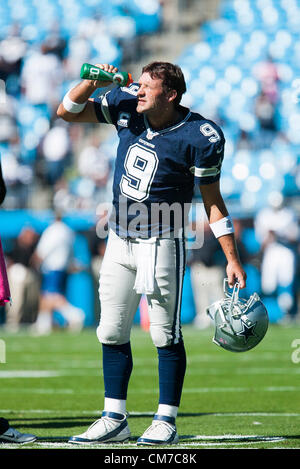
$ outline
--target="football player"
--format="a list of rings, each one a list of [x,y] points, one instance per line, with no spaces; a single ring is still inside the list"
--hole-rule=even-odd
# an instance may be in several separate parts
[[[24,434],[15,429],[16,428],[11,427],[6,418],[0,417],[0,443],[30,443],[36,440],[37,436],[30,434]],[[0,205],[2,204],[5,198],[6,194],[6,186],[5,182],[3,178],[2,172],[1,159],[0,161]]]
[[[177,444],[178,438],[175,422],[180,402],[186,366],[186,357],[180,321],[182,287],[185,268],[185,206],[192,202],[195,179],[199,185],[210,226],[219,241],[227,259],[227,275],[231,286],[237,281],[245,288],[246,275],[240,262],[234,236],[234,228],[220,192],[219,181],[225,141],[222,131],[215,123],[180,105],[181,98],[186,89],[185,79],[179,67],[167,62],[154,62],[145,66],[138,82],[126,87],[115,87],[96,99],[90,98],[97,88],[107,86],[107,82],[84,80],[67,93],[57,111],[58,116],[69,122],[88,122],[114,125],[118,133],[119,141],[115,164],[113,191],[113,208],[110,218],[110,229],[107,247],[100,274],[99,291],[101,306],[101,318],[96,332],[102,348],[105,395],[102,417],[91,425],[85,433],[70,438],[70,443],[79,444],[125,441],[131,436],[126,417],[127,390],[132,368],[130,337],[132,322],[142,294],[147,294],[151,337],[158,354],[159,372],[159,399],[158,408],[151,425],[137,441],[137,445],[160,445]],[[96,64],[101,68],[114,74],[118,69],[108,64]]]

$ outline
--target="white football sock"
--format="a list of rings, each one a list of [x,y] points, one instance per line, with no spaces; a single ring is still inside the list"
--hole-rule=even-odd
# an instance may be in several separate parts
[[[157,414],[176,418],[177,416],[178,411],[178,407],[170,405],[164,404],[159,404]]]
[[[111,398],[105,398],[104,401],[104,411],[113,412],[117,413],[126,414],[126,400],[117,399]]]

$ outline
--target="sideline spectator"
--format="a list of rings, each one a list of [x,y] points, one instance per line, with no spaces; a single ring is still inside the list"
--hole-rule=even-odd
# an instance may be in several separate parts
[[[56,213],[55,219],[51,225],[45,229],[41,236],[33,256],[33,261],[36,266],[40,268],[42,279],[38,318],[32,327],[32,332],[37,335],[46,335],[52,332],[52,316],[54,311],[59,311],[67,322],[69,330],[78,331],[82,329],[85,315],[83,311],[69,303],[65,296],[65,291],[67,276],[70,271],[73,251],[74,237],[74,231],[64,223],[60,214]]]
[[[67,128],[56,120],[45,136],[40,146],[40,152],[43,159],[44,166],[44,176],[47,183],[51,186],[55,184],[63,175],[65,169],[68,163],[71,148],[71,144],[69,134]]]
[[[275,118],[275,107],[273,103],[269,99],[267,93],[261,92],[258,96],[256,100],[255,107],[255,112],[262,130],[271,131],[277,131],[276,125]]]
[[[55,21],[52,25],[51,29],[49,32],[48,36],[45,38],[44,43],[46,49],[48,53],[51,53],[55,55],[61,60],[63,60],[65,55],[65,51],[67,46],[67,42],[65,38],[64,38],[58,21]]]
[[[38,234],[31,226],[25,226],[15,241],[14,246],[8,255],[8,265],[7,272],[12,296],[14,300],[11,306],[6,308],[6,327],[11,331],[18,331],[21,324],[32,323],[36,318],[38,309],[39,291],[39,277],[37,273],[31,266],[30,261],[38,241]]]
[[[7,82],[11,92],[19,92],[19,79],[21,68],[22,60],[25,54],[28,47],[26,43],[22,38],[20,34],[20,29],[17,24],[13,24],[10,29],[6,37],[0,41],[0,78]]]
[[[199,329],[204,329],[212,325],[211,319],[206,313],[206,308],[223,297],[224,295],[223,285],[224,277],[226,277],[225,266],[225,259],[222,251],[207,222],[204,222],[204,232],[205,248],[195,249],[191,249],[188,260],[188,265],[190,266],[193,295],[196,309],[196,315],[194,321],[194,326]],[[251,257],[242,241],[243,221],[239,219],[234,219],[235,237],[240,259],[244,266],[251,261]],[[203,285],[205,288],[198,288]]]
[[[258,63],[254,70],[254,74],[260,82],[261,89],[271,103],[276,103],[278,99],[279,95],[279,91],[278,87],[279,81],[279,75],[277,66],[269,55],[266,60]]]
[[[40,50],[32,51],[29,55],[25,57],[23,69],[21,75],[21,79],[22,91],[27,101],[34,105],[47,105],[50,109],[54,108],[60,97],[60,86],[62,85],[63,75],[63,71],[62,64],[57,55],[48,52],[47,44],[42,44]]]
[[[256,149],[266,148],[270,148],[275,136],[278,131],[276,120],[276,105],[271,101],[266,93],[262,91],[257,97],[255,103],[255,110],[254,108],[255,115],[258,121],[259,126],[255,144]]]
[[[300,235],[299,226],[296,214],[291,207],[285,206],[281,203],[262,209],[257,215],[255,221],[255,228],[257,236],[261,241],[262,247],[261,282],[263,295],[271,296],[275,296],[281,309],[284,313],[284,321],[295,320],[297,313],[297,288],[296,284],[297,254],[297,247]]]
[[[6,94],[4,102],[0,102],[0,143],[13,145],[19,142],[19,138],[17,124],[16,119],[17,105],[17,101],[10,95]]]
[[[210,317],[206,313],[206,308],[216,301],[222,298],[223,294],[223,281],[225,273],[225,264],[221,249],[217,240],[211,230],[208,223],[204,223],[204,228],[205,248],[195,249],[191,249],[190,254],[189,261],[191,276],[191,281],[196,311],[196,315],[194,321],[194,325],[199,329],[204,329],[208,327],[212,324]]]

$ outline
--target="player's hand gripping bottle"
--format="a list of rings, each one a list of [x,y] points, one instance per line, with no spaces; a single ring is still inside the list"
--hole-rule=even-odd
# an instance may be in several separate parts
[[[113,83],[120,86],[128,87],[133,81],[131,74],[126,72],[118,72],[114,73],[108,72],[96,66],[86,63],[84,63],[81,68],[80,75],[82,79],[105,81]]]

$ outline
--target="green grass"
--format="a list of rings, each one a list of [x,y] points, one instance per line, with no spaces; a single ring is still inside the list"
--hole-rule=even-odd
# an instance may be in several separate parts
[[[188,364],[181,406],[177,424],[180,441],[176,448],[300,448],[300,363],[292,362],[292,353],[296,350],[292,346],[293,339],[300,339],[300,327],[284,327],[272,325],[263,341],[254,350],[241,354],[234,354],[219,348],[211,342],[212,330],[200,331],[186,325],[183,329],[188,359]],[[47,337],[32,337],[27,333],[12,334],[4,333],[0,328],[0,338],[6,342],[6,363],[0,363],[0,415],[9,419],[10,423],[21,431],[37,434],[38,442],[17,448],[75,448],[67,443],[68,436],[83,432],[100,414],[103,404],[103,391],[101,357],[101,349],[94,330],[85,330],[77,336],[60,330]],[[129,443],[110,447],[136,449],[135,442],[151,422],[152,414],[156,411],[158,398],[158,383],[156,351],[147,333],[135,327],[132,334],[134,368],[129,388],[128,402],[129,422],[133,438]],[[0,445],[2,449],[16,447],[12,445]]]

